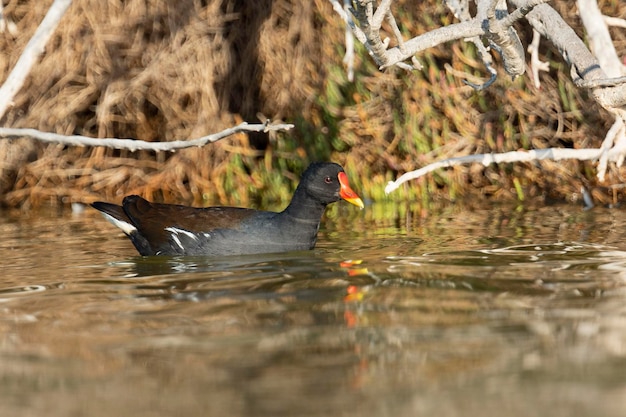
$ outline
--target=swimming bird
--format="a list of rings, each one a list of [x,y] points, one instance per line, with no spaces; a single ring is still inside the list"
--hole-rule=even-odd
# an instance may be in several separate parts
[[[90,205],[102,213],[105,218],[124,232],[142,256],[160,255],[167,256],[214,256],[270,253],[314,249],[320,222],[327,205],[342,199],[361,208],[365,206],[360,197],[351,189],[344,169],[338,163],[312,163],[304,172],[289,205],[282,212],[276,212],[234,207],[210,207],[202,208],[150,202],[137,195],[131,195],[124,198],[121,206],[105,202],[95,202]]]

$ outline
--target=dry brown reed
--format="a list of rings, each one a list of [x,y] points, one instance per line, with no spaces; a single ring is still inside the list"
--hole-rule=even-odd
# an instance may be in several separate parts
[[[105,199],[119,201],[124,194],[137,193],[160,201],[257,205],[287,199],[297,175],[310,160],[332,159],[346,165],[364,195],[381,199],[383,186],[400,172],[419,167],[436,159],[473,153],[559,146],[572,147],[598,146],[612,121],[586,94],[571,85],[566,66],[555,60],[549,73],[542,75],[542,90],[535,90],[525,77],[513,82],[502,78],[486,92],[475,93],[444,67],[482,77],[486,76],[469,45],[459,43],[427,52],[420,59],[426,70],[410,74],[391,68],[381,74],[361,50],[356,83],[347,83],[342,63],[343,26],[327,1],[301,2],[285,0],[183,0],[176,2],[145,0],[75,0],[2,123],[14,127],[29,127],[58,133],[162,141],[199,137],[244,121],[253,122],[266,117],[296,122],[296,129],[286,135],[239,135],[200,149],[187,149],[172,154],[47,146],[27,140],[0,140],[0,204],[13,208]],[[442,171],[407,186],[396,197],[422,201],[480,195],[498,198],[542,197],[567,198],[578,193],[582,184],[594,189],[593,165],[576,161],[483,167],[469,166]],[[18,34],[0,33],[0,72],[4,80],[52,1],[8,0],[4,15],[16,23]],[[397,1],[403,30],[408,34],[419,34],[452,20],[442,5],[409,2]],[[609,187],[620,182],[620,170],[612,171],[607,189],[596,188],[596,197],[605,202],[621,197]],[[616,0],[600,2],[604,13],[626,18],[626,5]],[[555,4],[581,35],[578,19],[563,1]],[[626,51],[624,31],[612,30],[620,54]],[[544,60],[557,56],[543,45]],[[529,41],[531,33],[520,32]]]

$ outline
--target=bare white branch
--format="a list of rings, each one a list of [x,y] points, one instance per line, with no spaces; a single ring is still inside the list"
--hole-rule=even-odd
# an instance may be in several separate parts
[[[220,132],[191,140],[180,140],[168,142],[149,142],[140,140],[128,139],[106,138],[95,138],[77,135],[67,136],[48,132],[44,132],[34,129],[0,128],[0,138],[5,138],[7,139],[29,137],[44,142],[48,142],[76,146],[105,147],[117,149],[124,149],[132,152],[142,150],[157,151],[168,151],[172,152],[180,149],[203,146],[209,143],[212,143],[237,133],[254,131],[255,132],[267,132],[272,131],[289,130],[295,126],[291,124],[248,124],[244,122],[234,127],[228,128]]]
[[[552,7],[546,4],[540,4],[527,14],[526,18],[533,28],[538,31],[541,35],[552,43],[559,51],[564,59],[572,68],[576,77],[587,80],[600,78],[601,79],[607,78],[595,58],[587,48],[584,42],[579,38],[575,32]],[[526,0],[510,0],[513,5],[517,7],[522,7],[526,4]]]
[[[437,29],[404,42],[391,9],[392,0],[382,0],[376,9],[374,0],[354,0],[349,11],[339,7],[338,0],[330,0],[334,8],[347,22],[354,18],[350,25],[356,36],[366,47],[381,69],[396,65],[407,68],[414,68],[405,62],[424,50],[446,42],[467,38],[486,37],[503,56],[505,70],[514,77],[523,73],[525,69],[524,50],[512,24],[530,12],[537,4],[544,3],[549,0],[528,0],[510,15],[506,11],[506,5],[503,0],[477,0],[478,12],[473,19],[470,14],[467,0],[449,0],[446,4],[462,22]],[[386,19],[398,43],[398,47],[388,48],[380,33],[382,22]],[[491,63],[485,63],[493,79],[495,71],[491,70]],[[498,13],[495,13],[495,4],[498,4]],[[490,8],[492,13],[486,13]]]
[[[380,65],[385,64],[385,59],[387,47],[381,37],[380,32],[382,21],[390,6],[391,1],[383,1],[375,13],[374,10],[374,0],[357,0],[353,2],[352,13],[359,23],[359,26],[366,38],[365,44],[374,60]]]
[[[344,9],[343,5],[337,0],[330,0],[334,10],[339,14],[346,24],[348,24],[354,35],[357,39],[367,47],[367,39],[365,35],[361,29],[355,24],[352,18],[352,14]],[[350,9],[350,6],[345,8]],[[348,6],[349,2],[345,5]]]
[[[492,0],[492,4],[487,13],[487,17],[488,27],[486,32],[486,36],[497,51],[502,55],[505,71],[514,78],[524,73],[525,69],[525,52],[520,40],[515,29],[511,26],[515,19],[510,19],[506,7],[506,3],[502,0]],[[533,9],[531,8],[526,11],[524,15]],[[522,15],[520,12],[515,15]],[[503,17],[508,15],[508,18]],[[518,9],[517,12],[522,9]]]
[[[610,79],[598,64],[597,60],[589,51],[584,43],[558,13],[543,0],[508,0],[508,4],[515,8],[509,16],[504,0],[474,0],[477,6],[475,17],[471,16],[467,0],[447,0],[446,4],[462,22],[432,30],[404,41],[397,31],[390,0],[382,0],[374,11],[376,0],[348,0],[351,5],[347,11],[339,4],[339,0],[330,0],[336,10],[349,25],[358,40],[364,44],[380,69],[395,66],[411,69],[416,68],[404,61],[410,60],[414,62],[415,55],[425,50],[444,43],[461,39],[466,39],[476,44],[491,78],[485,84],[473,86],[477,88],[483,88],[489,85],[497,74],[492,64],[486,49],[480,46],[486,38],[495,50],[502,54],[505,70],[514,77],[525,72],[524,51],[518,36],[511,25],[523,17],[543,37],[557,47],[563,58],[572,67],[572,76],[575,82],[591,85],[593,96],[608,111],[626,106],[626,83],[605,80]],[[389,48],[381,38],[380,27],[384,16],[390,23],[391,29],[398,40],[398,46]],[[535,60],[532,64],[535,83],[537,79],[537,72],[544,67]]]
[[[475,44],[482,60],[491,76],[489,80],[482,84],[467,83],[477,89],[482,89],[494,82],[497,76],[490,51],[495,50],[501,54],[505,71],[514,77],[523,74],[526,68],[524,48],[512,24],[524,17],[534,31],[533,41],[530,46],[532,78],[535,86],[539,87],[539,70],[548,71],[548,64],[540,61],[538,57],[538,47],[541,36],[555,46],[571,69],[572,78],[578,87],[590,89],[595,100],[606,109],[616,115],[618,119],[600,149],[551,149],[499,154],[476,155],[448,159],[431,164],[419,170],[407,173],[388,185],[386,192],[394,191],[400,184],[442,167],[474,162],[491,163],[532,161],[546,159],[559,160],[563,159],[594,160],[600,158],[598,177],[603,178],[609,162],[616,162],[619,166],[626,158],[626,80],[623,66],[617,57],[606,26],[607,22],[626,27],[623,19],[613,20],[601,15],[595,0],[578,0],[581,16],[587,29],[593,50],[605,52],[608,57],[596,59],[583,41],[555,10],[544,0],[474,0],[476,7],[474,17],[469,7],[469,0],[444,0],[445,4],[461,22],[438,28],[404,41],[398,30],[391,8],[392,0],[381,0],[377,8],[375,0],[351,0],[352,8],[340,11],[345,19],[355,18],[350,27],[364,44],[381,69],[393,66],[412,67],[404,62],[410,58],[414,63],[416,54],[443,43],[464,39]],[[385,17],[389,23],[392,31],[399,45],[391,48],[381,39],[380,28]],[[487,40],[491,48],[484,46]]]
[[[15,94],[19,91],[23,84],[31,69],[44,50],[45,46],[54,32],[65,12],[71,3],[71,0],[55,0],[43,20],[26,46],[24,51],[17,62],[15,66],[0,89],[0,118],[2,118],[9,107],[12,105]]]
[[[479,91],[489,87],[497,78],[497,71],[493,66],[493,60],[489,48],[484,45],[481,37],[475,36],[464,40],[474,44],[481,59],[487,70],[490,74],[489,80],[483,83],[472,82],[467,79],[473,77],[469,74],[465,74],[463,81],[466,84]],[[468,21],[472,20],[469,10],[468,0],[449,0],[445,2],[447,6],[460,21]],[[478,3],[478,10],[476,16],[477,21],[485,20],[487,12],[484,6],[485,2]],[[456,76],[460,76],[456,72],[452,72]],[[449,65],[445,68],[450,72]]]
[[[596,0],[577,0],[578,9],[585,12],[579,13],[587,34],[591,50],[597,59],[605,73],[610,77],[618,77],[625,75],[624,68],[619,58],[610,35],[608,28],[603,15],[598,7]]]
[[[585,12],[580,15],[587,34],[589,44],[602,69],[609,78],[608,80],[596,79],[578,84],[597,84],[592,88],[598,88],[608,86],[617,86],[626,83],[624,67],[613,44],[606,21],[597,4],[596,0],[577,0],[578,9]],[[598,164],[597,177],[600,181],[604,180],[608,164],[608,153],[610,148],[620,153],[615,161],[618,166],[622,164],[626,155],[626,130],[625,119],[616,113],[616,120],[607,133],[601,146],[602,154]]]
[[[417,170],[408,172],[399,177],[396,181],[390,181],[384,191],[388,194],[394,191],[406,182],[423,176],[437,169],[472,163],[481,163],[486,166],[496,163],[527,162],[545,160],[555,160],[555,161],[567,159],[586,160],[594,160],[599,158],[602,152],[602,149],[581,149],[559,148],[544,149],[525,151],[515,151],[503,153],[487,154],[480,154],[451,158],[435,162],[428,165]],[[611,161],[616,161],[620,154],[613,148],[608,153],[608,159]]]

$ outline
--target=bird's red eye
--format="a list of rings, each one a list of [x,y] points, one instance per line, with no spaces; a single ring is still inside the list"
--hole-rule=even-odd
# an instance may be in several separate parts
[[[324,178],[325,183],[329,184],[332,183],[332,178],[327,176],[326,178],[325,176],[325,180]]]

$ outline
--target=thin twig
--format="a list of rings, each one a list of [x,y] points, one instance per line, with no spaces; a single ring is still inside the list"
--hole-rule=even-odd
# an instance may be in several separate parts
[[[350,28],[350,25],[347,20],[345,23],[345,34],[346,52],[343,61],[347,68],[347,78],[351,83],[354,79],[354,62],[355,58],[354,45],[354,36]],[[347,17],[349,15],[350,1],[348,0],[344,0],[344,10]]]
[[[490,86],[496,81],[497,77],[497,73],[496,69],[491,66],[489,62],[483,61],[485,64],[487,69],[490,74],[490,78],[485,82],[481,84],[475,84],[465,79],[461,80],[467,85],[478,91],[482,91]]]
[[[603,16],[605,23],[609,26],[624,28],[626,28],[626,19],[619,18],[608,16]]]
[[[401,52],[406,52],[403,36],[393,15],[389,10],[386,15],[386,17],[387,21],[391,28],[394,35],[395,36],[398,43],[398,46]]]
[[[106,138],[95,138],[76,135],[68,136],[48,132],[44,132],[34,129],[0,128],[0,138],[8,138],[6,139],[29,137],[44,142],[60,143],[66,145],[80,146],[103,147],[128,150],[132,152],[141,150],[160,151],[168,151],[172,152],[179,149],[194,147],[200,147],[217,141],[240,132],[262,132],[288,130],[295,126],[291,124],[248,124],[244,122],[234,127],[228,128],[220,132],[191,140],[180,140],[168,142],[149,142],[140,140],[128,139]]]
[[[597,169],[597,177],[599,181],[603,181],[607,170],[609,151],[615,147],[614,145],[619,141],[619,138],[624,136],[624,121],[620,118],[616,118],[614,123],[607,133],[600,148],[602,151]],[[621,165],[618,157],[618,165]]]
[[[501,24],[506,27],[511,27],[514,22],[523,18],[534,9],[533,8],[541,4],[547,3],[551,0],[530,0],[527,4],[520,7],[515,10],[501,21]]]
[[[535,29],[533,29],[533,38],[531,43],[527,49],[531,56],[531,64],[530,62],[532,78],[534,86],[538,89],[541,87],[539,75],[539,71],[549,71],[549,62],[544,62],[539,59],[539,45],[541,38],[540,33]]]

